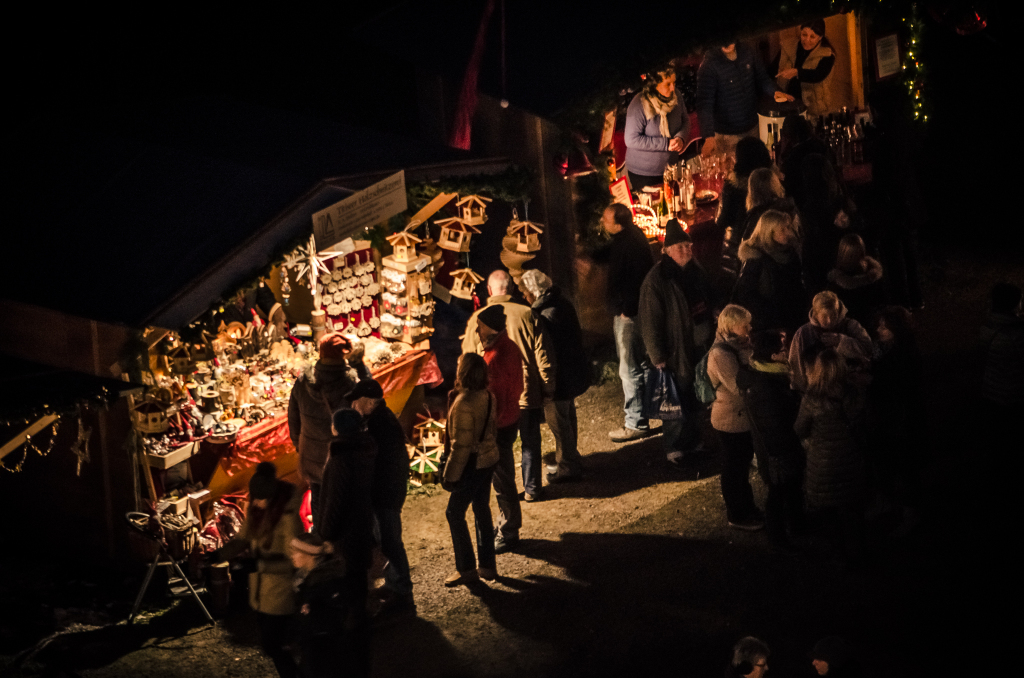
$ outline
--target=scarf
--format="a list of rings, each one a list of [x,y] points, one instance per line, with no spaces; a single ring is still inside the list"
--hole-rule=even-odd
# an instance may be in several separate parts
[[[645,93],[641,96],[641,100],[645,116],[650,119],[660,115],[659,126],[659,130],[662,136],[667,139],[671,138],[667,117],[668,114],[675,109],[678,104],[677,90],[674,90],[672,96],[668,98],[663,98],[656,90],[649,93]]]

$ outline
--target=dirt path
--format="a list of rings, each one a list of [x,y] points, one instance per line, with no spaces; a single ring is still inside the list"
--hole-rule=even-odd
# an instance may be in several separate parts
[[[837,632],[855,640],[873,676],[914,676],[945,665],[964,647],[964,629],[986,630],[997,621],[987,612],[998,592],[999,578],[976,578],[972,565],[987,560],[997,525],[989,520],[976,482],[963,482],[974,451],[965,402],[971,383],[966,356],[985,309],[984,297],[994,280],[1023,276],[1019,261],[996,264],[966,257],[933,265],[925,311],[917,315],[926,363],[930,424],[927,521],[905,540],[886,539],[886,522],[872,525],[873,557],[864,568],[851,572],[824,539],[804,539],[798,556],[772,552],[763,534],[735,532],[726,526],[713,452],[686,474],[667,466],[657,437],[627,445],[610,444],[605,432],[621,424],[621,391],[617,381],[595,387],[578,400],[581,445],[588,473],[581,483],[549,487],[546,501],[523,505],[524,524],[520,551],[498,556],[499,581],[473,588],[444,589],[442,580],[454,567],[444,512],[447,495],[440,491],[409,496],[404,513],[405,539],[411,562],[418,615],[384,620],[375,628],[375,676],[720,676],[732,642],[748,633],[763,638],[773,648],[772,673],[777,676],[809,675],[806,653],[819,637]],[[74,627],[24,664],[21,674],[90,677],[273,676],[272,668],[257,648],[252,617],[243,607],[215,627],[198,626],[199,618],[187,601],[143,626]],[[753,473],[756,500],[763,505],[763,488]],[[545,426],[545,448],[552,444]]]

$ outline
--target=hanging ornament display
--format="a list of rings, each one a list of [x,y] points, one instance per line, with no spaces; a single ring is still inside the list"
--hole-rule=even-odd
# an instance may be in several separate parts
[[[452,271],[451,276],[453,280],[452,286],[450,291],[453,296],[463,299],[468,300],[472,298],[474,289],[476,285],[483,281],[483,277],[468,268]]]
[[[507,230],[507,234],[502,241],[502,249],[499,255],[502,262],[508,269],[517,285],[524,272],[523,265],[534,258],[541,247],[539,236],[543,231],[542,225],[527,221],[519,221],[517,212],[513,209],[513,217]]]
[[[401,231],[386,238],[394,249],[393,254],[383,258],[381,275],[383,288],[381,296],[380,336],[385,339],[398,340],[411,344],[418,342],[433,333],[432,321],[433,311],[432,289],[433,283],[431,259],[417,252],[417,246],[423,240],[407,231]]]
[[[473,234],[479,234],[480,230],[464,222],[460,216],[437,220],[434,223],[442,228],[438,242],[438,246],[444,249],[455,252],[468,252],[470,248],[470,240]]]
[[[76,476],[80,476],[82,464],[90,462],[90,455],[88,445],[92,430],[86,427],[80,412],[78,419],[78,434],[76,440],[71,447],[71,451],[76,457]]]

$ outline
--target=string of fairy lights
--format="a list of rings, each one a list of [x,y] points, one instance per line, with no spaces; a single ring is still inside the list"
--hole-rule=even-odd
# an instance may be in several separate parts
[[[908,32],[907,45],[907,57],[903,65],[903,82],[910,98],[914,119],[920,122],[927,122],[928,116],[925,110],[925,102],[922,97],[925,70],[921,60],[920,51],[922,39],[922,23],[919,18],[917,2],[910,5],[910,14],[902,18]]]

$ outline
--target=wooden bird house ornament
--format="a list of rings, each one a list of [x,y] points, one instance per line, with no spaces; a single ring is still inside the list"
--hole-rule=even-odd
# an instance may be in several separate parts
[[[476,195],[469,195],[457,201],[456,205],[459,209],[461,222],[468,226],[476,226],[481,225],[486,222],[487,218],[486,211],[487,203],[491,202],[491,199]]]
[[[387,237],[388,242],[392,245],[394,251],[392,255],[394,261],[401,263],[406,263],[413,262],[419,256],[415,246],[421,242],[420,238],[406,231],[401,231]]]
[[[483,281],[483,277],[468,268],[453,271],[451,274],[453,281],[451,289],[451,294],[456,297],[467,300],[472,299],[474,289],[476,285]]]
[[[470,248],[470,240],[473,234],[479,234],[480,230],[467,223],[460,216],[434,221],[441,229],[438,246],[449,251],[460,252],[468,252]]]
[[[519,221],[514,219],[510,224],[508,231],[509,235],[516,237],[517,241],[516,249],[520,252],[535,252],[541,250],[541,245],[539,237],[543,232],[543,228],[541,224],[528,221]]]

